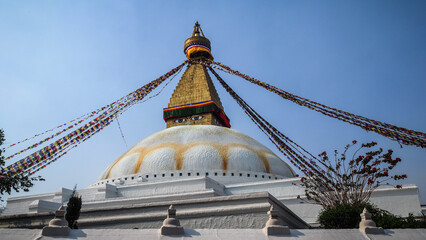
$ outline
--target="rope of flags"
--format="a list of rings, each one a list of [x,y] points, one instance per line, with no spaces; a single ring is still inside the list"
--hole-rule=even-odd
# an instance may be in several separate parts
[[[81,116],[66,123],[64,123],[56,127],[52,128],[40,133],[36,134],[33,136],[17,142],[2,148],[2,150],[5,150],[9,148],[17,145],[30,140],[38,137],[47,133],[56,130],[54,129],[62,128],[84,117],[85,118],[81,120],[74,124],[72,125],[75,126],[79,124],[89,118],[93,116],[103,110],[107,108],[109,105],[106,106],[101,108],[94,111],[90,113],[87,113]],[[37,145],[41,144],[42,142],[40,141]],[[8,159],[7,157],[6,161]],[[68,129],[70,128],[69,126]]]
[[[111,115],[99,121],[95,120],[83,126],[71,133],[46,147],[31,155],[25,158],[23,164],[25,167],[23,171],[31,175],[45,167],[58,159],[65,154],[70,150],[75,147],[79,144],[85,141],[108,125],[117,117],[119,111],[112,112]],[[10,170],[7,167],[6,170]]]
[[[8,146],[2,150],[9,148],[56,130],[60,130],[45,138],[5,158],[6,161],[29,150],[40,148],[31,154],[5,167],[4,171],[15,173],[23,173],[31,175],[51,164],[77,146],[91,137],[110,124],[133,105],[141,102],[151,92],[172,75],[171,81],[183,68],[187,63],[194,64],[201,64],[208,68],[222,85],[249,117],[267,136],[270,140],[290,161],[294,165],[306,175],[316,174],[328,182],[331,177],[330,173],[323,170],[317,164],[325,164],[322,160],[317,158],[279,131],[261,116],[240,97],[229,86],[213,69],[217,69],[240,77],[246,80],[297,104],[331,117],[360,127],[366,130],[375,132],[405,145],[414,145],[422,148],[426,147],[426,134],[422,132],[404,128],[367,118],[324,105],[314,101],[292,94],[281,89],[234,70],[224,64],[207,59],[189,59],[167,73],[112,103],[65,123]],[[43,147],[41,146],[53,140],[53,142]],[[62,133],[67,135],[61,137]],[[148,99],[158,95],[158,93]]]
[[[17,155],[26,151],[40,146],[41,144],[49,141],[63,133],[68,132],[65,136],[61,137],[50,144],[15,162],[4,168],[6,172],[24,173],[31,175],[55,161],[81,143],[87,140],[115,120],[119,116],[135,104],[141,101],[145,96],[151,92],[169,77],[174,76],[188,63],[188,60],[165,74],[136,90],[128,94],[116,101],[91,113],[88,117],[82,119],[33,145],[12,155],[5,159],[10,159]],[[82,123],[86,119],[90,120],[85,124],[76,129],[74,127]],[[52,130],[52,129],[37,135],[41,135]],[[26,139],[17,143],[20,143],[30,139]],[[75,119],[67,123],[77,121]],[[59,126],[66,126],[64,124]],[[77,120],[81,118],[80,116]]]
[[[293,141],[278,130],[262,117],[241,98],[210,66],[209,69],[224,88],[238,104],[255,124],[266,134],[269,139],[278,149],[282,154],[288,158],[290,162],[305,174],[310,175],[314,174],[321,177],[326,181],[331,177],[317,165],[317,162],[323,163],[315,157]]]
[[[372,131],[405,145],[414,145],[422,148],[426,147],[426,135],[425,133],[404,128],[382,122],[346,112],[335,108],[330,107],[308,99],[292,94],[281,89],[234,70],[224,64],[206,59],[194,61],[205,66],[217,69],[240,77],[252,83],[262,87],[280,96],[285,99],[323,114],[360,127],[368,131]]]

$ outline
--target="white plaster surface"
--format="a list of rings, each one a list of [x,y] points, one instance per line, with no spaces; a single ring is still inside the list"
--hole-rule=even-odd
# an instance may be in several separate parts
[[[293,177],[293,173],[290,167],[270,150],[259,142],[244,134],[235,130],[223,127],[208,125],[192,125],[190,126],[179,126],[166,129],[148,137],[138,143],[106,169],[99,178],[100,180],[125,176],[134,173],[150,173],[162,171],[189,170],[233,170],[269,173],[285,177]],[[140,167],[136,170],[137,163],[141,163]],[[178,169],[180,160],[183,165]]]
[[[150,172],[148,171],[156,172],[160,171],[164,169],[176,170],[176,165],[174,160],[175,152],[176,152],[173,148],[165,148],[157,149],[146,155],[142,162],[138,172]],[[122,173],[121,171],[112,171],[117,174]],[[133,160],[137,162],[137,159]],[[138,156],[139,158],[139,153]]]
[[[184,153],[184,159],[182,169],[193,170],[205,170],[216,169],[221,168],[223,162],[220,154],[219,150],[212,146],[208,145],[198,145],[200,146],[195,146],[191,148]],[[200,159],[204,159],[201,162]]]
[[[8,203],[1,215],[6,215],[26,213],[43,212],[50,211],[51,206],[67,202],[72,192],[70,189],[60,188],[57,192],[45,194],[40,194],[28,196],[19,197],[15,198],[8,198]]]
[[[242,147],[231,147],[228,151],[228,169],[231,170],[252,171],[255,172],[266,172],[266,169],[264,164],[258,155],[250,150]]]
[[[426,229],[385,229],[385,235],[372,235],[370,234],[368,235],[371,240],[384,240],[389,239],[390,236],[394,238],[395,239],[403,240],[420,239],[426,239]]]
[[[281,164],[281,159],[280,159],[274,154],[265,153],[265,156],[268,162],[269,162],[270,168],[272,173],[281,174],[284,176],[289,176],[293,175],[291,171],[288,167]]]
[[[134,204],[140,202],[154,202],[183,199],[192,199],[222,195],[234,195],[261,192],[268,192],[280,201],[303,220],[309,223],[315,223],[321,207],[315,204],[311,204],[304,200],[304,190],[298,186],[300,178],[272,179],[273,175],[251,172],[209,171],[209,176],[196,176],[196,172],[190,171],[181,172],[177,171],[173,177],[162,177],[162,173],[150,174],[148,178],[141,178],[140,182],[138,175],[131,175],[127,177],[107,184],[95,185],[89,188],[78,190],[83,200],[83,207],[93,208]],[[420,205],[417,185],[404,185],[402,189],[397,189],[391,186],[378,189],[373,193],[371,201],[379,207],[401,216],[405,217],[412,213],[417,216],[422,212]],[[0,214],[3,216],[8,215],[41,212],[48,212],[52,210],[50,206],[54,206],[58,203],[65,203],[71,190],[62,189],[55,193],[13,198],[9,198],[5,210]],[[303,200],[297,198],[299,194]],[[134,177],[133,181],[130,176]]]
[[[390,186],[385,186],[376,190],[371,197],[371,202],[375,204],[381,208],[389,211],[393,213],[404,217],[408,216],[408,213],[412,213],[416,216],[422,216],[419,195],[419,190],[417,186],[413,184],[406,184],[400,189]]]
[[[136,166],[137,160],[139,156],[139,154],[138,153],[134,153],[124,158],[116,164],[114,166],[114,171],[111,171],[110,176],[111,178],[118,177],[125,175],[129,175],[133,173],[133,170]]]
[[[386,230],[386,234],[382,235],[364,235],[357,229],[327,230],[318,229],[296,230],[291,230],[291,235],[287,236],[266,236],[261,229],[185,229],[185,235],[181,236],[161,236],[158,229],[93,229],[71,230],[70,235],[65,237],[48,237],[40,235],[41,230],[37,229],[0,229],[0,235],[2,240],[33,240],[37,239],[41,240],[68,239],[94,239],[113,240],[124,239],[129,240],[150,239],[190,239],[223,240],[235,240],[239,239],[250,240],[271,240],[275,239],[298,240],[389,240],[393,239],[398,240],[424,240],[426,237],[426,229],[398,229]]]

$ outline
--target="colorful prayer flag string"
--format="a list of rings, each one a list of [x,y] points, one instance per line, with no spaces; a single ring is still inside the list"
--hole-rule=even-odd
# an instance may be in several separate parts
[[[231,69],[231,68],[223,64],[206,59],[191,61],[232,74],[241,77],[246,80],[277,94],[285,99],[289,100],[301,106],[303,106],[326,115],[360,127],[368,131],[373,131],[377,133],[406,145],[415,145],[423,148],[426,147],[426,134],[422,132],[408,129],[389,124],[346,112],[335,108],[330,107],[308,99],[292,94],[272,85],[260,81],[254,78]]]
[[[270,140],[278,149],[285,156],[289,159],[290,162],[300,170],[307,175],[315,174],[320,177],[327,181],[328,177],[326,173],[319,168],[317,164],[318,159],[301,147],[278,130],[262,117],[252,108],[237,94],[233,90],[210,66],[209,69],[225,89],[233,98],[255,124],[267,135]]]
[[[188,61],[188,60],[155,80],[132,92],[112,103],[104,107],[100,111],[96,110],[89,116],[94,117],[89,122],[44,147],[24,158],[4,168],[4,170],[8,172],[25,173],[31,175],[50,164],[81,143],[85,141],[108,125],[132,106],[140,101],[148,94],[168,78],[173,75],[179,72]],[[50,141],[55,137],[72,129],[85,120],[83,119],[72,125],[35,144],[8,157],[9,159],[18,154],[30,149],[38,147],[43,143]]]

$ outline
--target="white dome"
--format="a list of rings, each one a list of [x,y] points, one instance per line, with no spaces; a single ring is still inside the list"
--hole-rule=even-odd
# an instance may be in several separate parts
[[[252,138],[238,131],[228,128],[209,125],[192,125],[188,126],[179,126],[169,128],[154,134],[139,142],[119,158],[102,173],[99,180],[120,177],[133,174],[144,173],[152,173],[181,170],[188,171],[213,170],[254,172],[275,174],[284,177],[294,177],[293,171],[287,164],[266,147]]]

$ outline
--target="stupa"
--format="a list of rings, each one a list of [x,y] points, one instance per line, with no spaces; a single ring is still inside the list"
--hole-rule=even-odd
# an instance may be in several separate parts
[[[253,176],[267,176],[267,178],[289,178],[294,177],[294,173],[287,164],[266,147],[252,138],[238,131],[231,129],[230,121],[225,113],[220,99],[205,66],[195,63],[188,66],[174,91],[167,108],[163,110],[165,120],[167,125],[167,129],[159,132],[139,142],[104,171],[99,179],[101,183],[108,179],[122,177],[132,174],[140,174],[146,177],[153,174],[160,176],[177,177],[183,172],[196,176],[205,175],[213,171],[220,171],[222,178],[217,180],[221,183],[241,182],[241,178],[237,178],[240,171]],[[192,36],[185,41],[184,51],[188,59],[205,58],[213,58],[210,52],[210,41],[202,35],[202,31],[197,22],[194,28]]]
[[[191,62],[186,69],[163,113],[167,128],[148,137],[136,144],[104,170],[97,181],[86,188],[78,190],[78,194],[82,196],[83,206],[78,224],[80,228],[160,228],[170,204],[177,208],[180,224],[186,228],[230,229],[243,228],[262,229],[269,218],[267,213],[273,206],[275,216],[292,229],[310,228],[309,223],[315,223],[320,206],[300,200],[299,196],[304,196],[304,190],[298,184],[300,180],[289,166],[272,151],[254,139],[239,131],[232,129],[219,96],[205,66]],[[68,201],[72,190],[61,188],[58,192],[21,197],[9,198],[5,209],[0,215],[0,227],[12,227],[43,228],[53,217],[53,212]],[[409,213],[419,214],[421,212],[417,185],[405,185],[402,190],[391,187],[379,189],[373,193],[371,201],[381,207],[399,215],[405,216]],[[188,59],[206,58],[213,59],[210,42],[204,35],[199,24],[196,22],[192,35],[184,43],[184,53]],[[400,202],[403,197],[405,205],[401,206]]]

